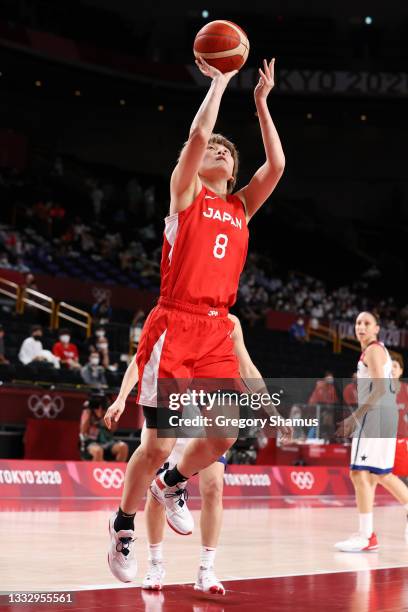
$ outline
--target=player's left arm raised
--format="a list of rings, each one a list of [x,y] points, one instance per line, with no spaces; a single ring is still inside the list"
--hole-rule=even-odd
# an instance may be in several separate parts
[[[265,163],[259,168],[250,181],[247,186],[240,190],[236,195],[244,200],[246,208],[248,220],[252,217],[273,192],[283,173],[285,165],[285,158],[280,139],[268,108],[267,99],[270,92],[274,86],[274,73],[275,57],[268,63],[265,59],[263,62],[263,69],[259,69],[260,78],[254,90],[254,96],[266,157]]]

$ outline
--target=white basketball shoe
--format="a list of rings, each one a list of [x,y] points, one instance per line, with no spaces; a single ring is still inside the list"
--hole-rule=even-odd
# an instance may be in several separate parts
[[[198,590],[207,593],[225,595],[225,588],[215,575],[213,567],[208,568],[204,568],[200,567],[198,574],[197,580],[194,586],[194,590]]]
[[[134,556],[134,550],[135,534],[134,530],[121,530],[116,533],[114,526],[116,512],[110,517],[109,524],[109,531],[111,539],[108,554],[108,564],[113,575],[119,580],[123,582],[130,582],[136,579],[137,572],[137,562]]]
[[[155,499],[160,503],[165,506],[166,518],[169,525],[175,532],[181,535],[190,535],[194,528],[194,520],[187,506],[188,494],[186,488],[186,483],[180,483],[174,486],[169,487],[164,480],[165,471],[157,476],[150,486],[150,490]]]
[[[163,582],[165,575],[165,570],[162,562],[155,562],[149,561],[148,569],[143,581],[142,585],[142,589],[158,591],[162,590],[163,586]]]
[[[365,537],[358,533],[353,535],[346,540],[335,543],[335,548],[340,551],[345,552],[355,552],[376,551],[379,547],[377,537],[373,532],[369,539]]]

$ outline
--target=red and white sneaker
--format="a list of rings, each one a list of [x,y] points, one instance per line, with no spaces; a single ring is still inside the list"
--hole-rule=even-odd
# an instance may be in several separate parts
[[[373,532],[369,539],[365,537],[358,533],[353,535],[346,540],[335,543],[335,548],[340,551],[345,552],[353,552],[376,551],[379,547],[377,537]]]
[[[131,530],[121,530],[117,533],[114,528],[114,523],[116,516],[115,512],[110,518],[109,523],[110,543],[108,553],[108,564],[113,575],[119,580],[123,582],[129,582],[135,580],[137,573],[137,562],[134,556],[135,531]]]
[[[181,535],[190,535],[194,528],[194,520],[187,506],[188,494],[186,488],[186,483],[179,483],[178,485],[170,487],[164,482],[164,472],[157,476],[150,486],[150,490],[154,498],[160,503],[165,506],[166,518],[169,525],[175,532]]]
[[[208,568],[204,568],[200,567],[198,574],[197,580],[194,586],[194,590],[198,590],[207,593],[225,595],[225,588],[215,575],[213,567]]]
[[[163,582],[165,574],[165,570],[162,562],[155,562],[149,561],[148,569],[143,581],[142,585],[142,589],[158,591],[162,590],[163,586]]]

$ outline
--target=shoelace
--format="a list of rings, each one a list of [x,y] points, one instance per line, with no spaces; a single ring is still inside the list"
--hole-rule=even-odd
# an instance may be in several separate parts
[[[178,502],[175,502],[181,507],[182,507],[188,499],[188,492],[186,488],[181,488],[183,489],[177,489],[175,492],[171,493],[165,493],[165,497],[168,498],[175,497],[179,497],[180,498]],[[181,498],[184,497],[184,500]]]
[[[116,546],[116,550],[117,552],[121,552],[125,557],[130,553],[129,547],[131,542],[132,542],[136,541],[130,537],[124,537],[119,539],[119,541]]]

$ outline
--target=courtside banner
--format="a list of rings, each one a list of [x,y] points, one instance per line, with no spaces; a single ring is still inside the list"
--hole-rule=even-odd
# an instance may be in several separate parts
[[[10,460],[0,460],[0,499],[18,498],[41,499],[90,499],[119,498],[122,490],[126,463],[92,462],[67,462]],[[273,498],[285,496],[345,496],[354,495],[348,468],[344,467],[243,466],[233,465],[228,467],[224,476],[224,498]],[[192,497],[199,497],[197,476],[189,482],[189,492]]]

